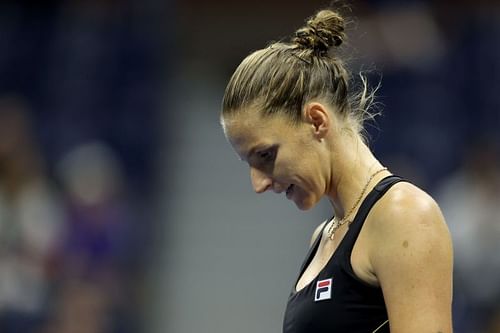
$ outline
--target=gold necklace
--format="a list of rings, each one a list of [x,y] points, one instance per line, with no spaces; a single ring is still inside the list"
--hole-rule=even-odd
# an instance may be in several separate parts
[[[353,222],[347,218],[352,214],[354,210],[358,205],[363,197],[369,185],[375,176],[384,171],[388,169],[385,167],[383,168],[378,170],[372,174],[366,183],[359,196],[357,200],[350,210],[349,211],[340,221],[335,217],[334,218],[331,225],[328,230],[328,236],[332,241],[334,238],[335,232],[344,224],[349,221],[348,225],[349,224]]]

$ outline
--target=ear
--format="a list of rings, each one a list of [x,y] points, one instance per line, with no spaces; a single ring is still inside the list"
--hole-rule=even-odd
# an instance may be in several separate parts
[[[315,102],[310,102],[312,103],[307,103],[304,107],[304,117],[307,122],[312,125],[313,131],[314,136],[319,140],[323,139],[327,134],[330,129],[331,125],[331,116],[323,104]]]

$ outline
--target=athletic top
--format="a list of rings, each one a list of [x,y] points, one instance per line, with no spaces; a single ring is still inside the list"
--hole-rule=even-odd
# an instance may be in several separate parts
[[[400,177],[390,175],[379,182],[363,201],[357,213],[346,234],[330,259],[314,280],[296,293],[296,287],[297,283],[317,251],[323,232],[318,236],[306,257],[288,300],[284,316],[283,333],[375,333],[389,333],[389,325],[387,312],[381,288],[372,286],[359,279],[353,271],[350,259],[353,247],[365,220],[372,207],[394,183],[402,181]]]

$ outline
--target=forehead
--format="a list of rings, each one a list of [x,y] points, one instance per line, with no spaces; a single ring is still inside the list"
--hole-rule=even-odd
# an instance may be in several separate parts
[[[222,122],[226,137],[238,154],[243,157],[252,149],[271,144],[275,144],[283,138],[282,134],[289,129],[289,126],[282,116],[262,116],[257,112],[251,110],[247,111],[241,111],[229,116],[223,118]]]

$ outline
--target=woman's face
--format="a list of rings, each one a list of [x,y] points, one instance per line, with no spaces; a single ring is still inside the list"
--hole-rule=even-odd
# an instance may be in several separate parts
[[[313,125],[303,122],[296,126],[289,123],[284,115],[266,116],[261,116],[259,112],[250,110],[237,113],[228,117],[223,120],[223,125],[226,137],[242,160],[247,162],[250,168],[250,174],[253,187],[256,192],[261,193],[271,189],[276,193],[284,193],[288,199],[293,200],[299,209],[306,210],[314,206],[326,192],[325,165],[325,159],[321,157],[320,141],[313,134]]]

